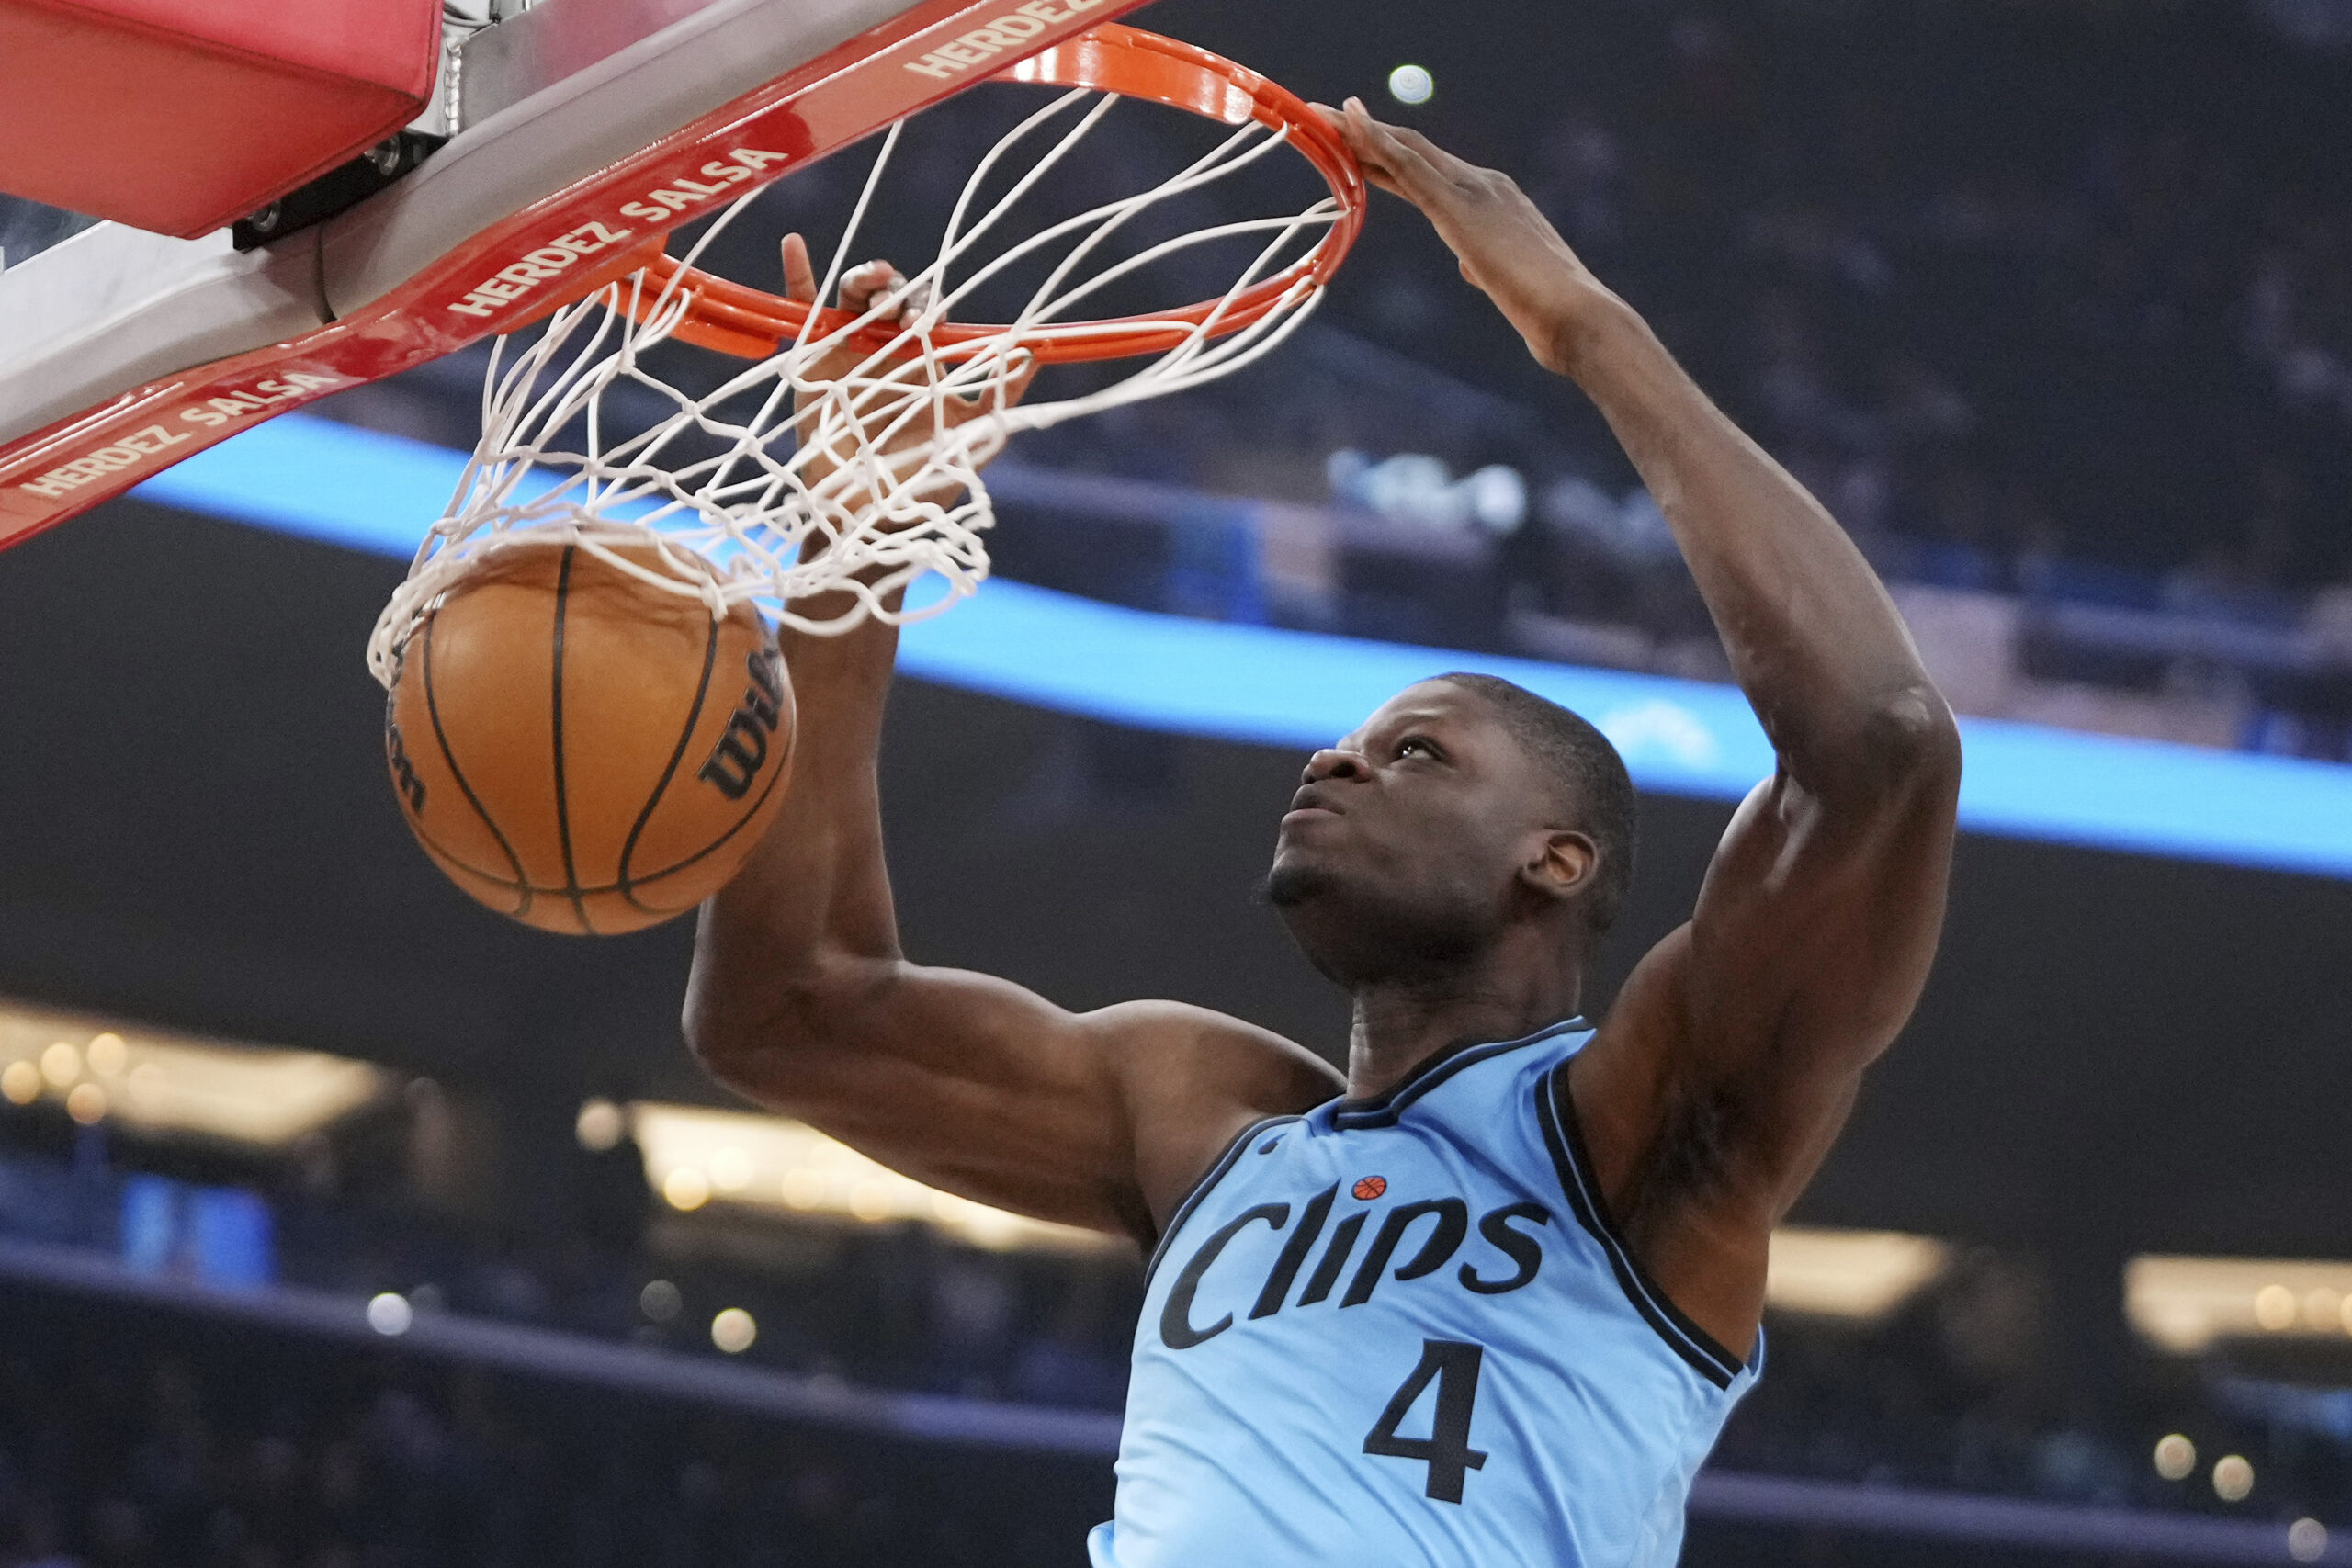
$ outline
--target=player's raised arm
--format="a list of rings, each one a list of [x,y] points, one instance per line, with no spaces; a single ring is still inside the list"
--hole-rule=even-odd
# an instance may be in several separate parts
[[[1747,1345],[1760,1310],[1766,1240],[1843,1125],[1861,1071],[1892,1041],[1918,999],[1940,930],[1960,773],[1958,733],[1890,601],[1859,551],[1817,502],[1710,402],[1632,310],[1591,276],[1531,201],[1504,175],[1467,164],[1414,133],[1375,124],[1355,104],[1336,118],[1374,182],[1419,205],[1459,255],[1464,276],[1491,297],[1544,366],[1577,381],[1602,412],[1666,515],[1722,636],[1734,671],[1778,754],[1777,771],[1743,803],[1706,878],[1693,919],[1643,961],[1573,1076],[1574,1095],[1605,1191],[1654,1274],[1683,1308],[1728,1344]]]
[[[897,643],[896,628],[871,621],[835,637],[785,631],[779,638],[798,702],[798,739],[786,795],[769,833],[741,875],[703,908],[685,1013],[687,1039],[714,1077],[743,1095],[806,1120],[895,1168],[955,1193],[1044,1218],[1150,1239],[1231,1136],[1264,1115],[1300,1110],[1337,1093],[1337,1076],[1300,1047],[1225,1016],[1169,1002],[1142,1002],[1077,1015],[999,978],[910,964],[900,951],[883,850],[876,759]],[[813,299],[805,250],[787,246],[786,273],[793,293]],[[862,308],[872,286],[851,280],[843,302]]]

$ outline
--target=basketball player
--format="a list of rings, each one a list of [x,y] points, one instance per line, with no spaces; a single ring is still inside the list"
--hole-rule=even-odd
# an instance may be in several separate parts
[[[1632,874],[1634,795],[1618,755],[1586,721],[1501,680],[1456,674],[1411,685],[1309,760],[1278,833],[1266,892],[1309,961],[1353,998],[1346,1077],[1299,1045],[1240,1021],[1173,1002],[1136,1002],[1076,1016],[1005,980],[910,964],[899,953],[882,850],[875,762],[895,634],[873,624],[840,638],[785,637],[803,725],[789,796],[758,857],[705,911],[685,1020],[692,1043],[718,1079],[936,1187],[1035,1216],[1132,1235],[1152,1257],[1119,1461],[1116,1516],[1090,1539],[1096,1568],[1673,1563],[1690,1478],[1759,1366],[1768,1238],[1827,1152],[1869,1065],[1905,1022],[1927,976],[1941,923],[1961,761],[1955,728],[1880,583],[1829,515],[1705,399],[1628,306],[1600,285],[1514,185],[1351,104],[1334,119],[1375,184],[1419,207],[1544,366],[1576,381],[1600,409],[1666,513],[1779,762],[1736,812],[1686,924],[1644,958],[1598,1023],[1580,1019],[1585,975]]]

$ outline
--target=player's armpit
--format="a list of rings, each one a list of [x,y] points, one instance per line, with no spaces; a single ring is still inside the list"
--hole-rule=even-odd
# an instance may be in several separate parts
[[[1078,1015],[1001,978],[881,958],[838,958],[790,985],[774,988],[758,1012],[690,1021],[692,1043],[713,1075],[738,1093],[807,1122],[896,1170],[959,1196],[1046,1220],[1130,1235],[1148,1247],[1204,1172],[1241,1129],[1267,1116],[1302,1111],[1341,1091],[1339,1076],[1302,1047],[1232,1018],[1177,1003],[1136,1002]]]

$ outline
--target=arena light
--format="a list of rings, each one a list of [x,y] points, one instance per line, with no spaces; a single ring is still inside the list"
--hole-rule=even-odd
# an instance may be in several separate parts
[[[2184,1354],[2197,1353],[2223,1339],[2268,1337],[2326,1340],[2352,1337],[2352,1263],[2320,1260],[2152,1256],[2132,1258],[2125,1274],[2126,1317],[2139,1335],[2163,1349]]]
[[[729,1307],[716,1314],[711,1325],[710,1335],[713,1344],[723,1352],[731,1355],[741,1354],[751,1348],[757,1337],[757,1325],[753,1315],[743,1308]]]
[[[330,1124],[390,1091],[393,1076],[372,1065],[320,1053],[242,1045],[178,1035],[115,1021],[0,1002],[0,1093],[20,1106],[46,1098],[62,1104],[78,1123],[109,1122],[142,1131],[195,1134],[260,1148],[279,1148]]]
[[[1388,74],[1387,86],[1390,96],[1399,103],[1409,106],[1418,106],[1429,102],[1434,94],[1433,77],[1427,68],[1418,64],[1408,63],[1398,65]]]
[[[1085,1230],[1031,1220],[929,1188],[886,1168],[815,1130],[790,1119],[653,1102],[636,1102],[628,1111],[650,1188],[681,1212],[730,1204],[776,1213],[830,1216],[875,1224],[913,1221],[936,1228],[969,1244],[995,1250],[1044,1249],[1094,1252],[1120,1246],[1114,1238]]]
[[[396,1292],[378,1293],[368,1302],[365,1311],[368,1323],[378,1334],[387,1337],[398,1337],[406,1333],[413,1324],[414,1309],[407,1298]]]
[[[1944,1273],[1951,1264],[1950,1246],[1931,1238],[1894,1232],[1781,1227],[1770,1238],[1766,1291],[1767,1308],[1779,1312],[1870,1322],[1886,1318]]]

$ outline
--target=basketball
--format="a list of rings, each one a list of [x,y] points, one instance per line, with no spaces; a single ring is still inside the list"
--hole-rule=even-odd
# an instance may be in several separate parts
[[[514,545],[488,556],[427,609],[401,649],[387,705],[386,756],[405,821],[436,865],[476,901],[526,924],[558,933],[611,935],[644,929],[691,909],[728,882],[755,846],[784,795],[795,733],[795,705],[783,662],[755,610],[741,604],[716,620],[701,599],[653,586],[578,543]],[[623,546],[610,553],[670,576],[651,546]]]

